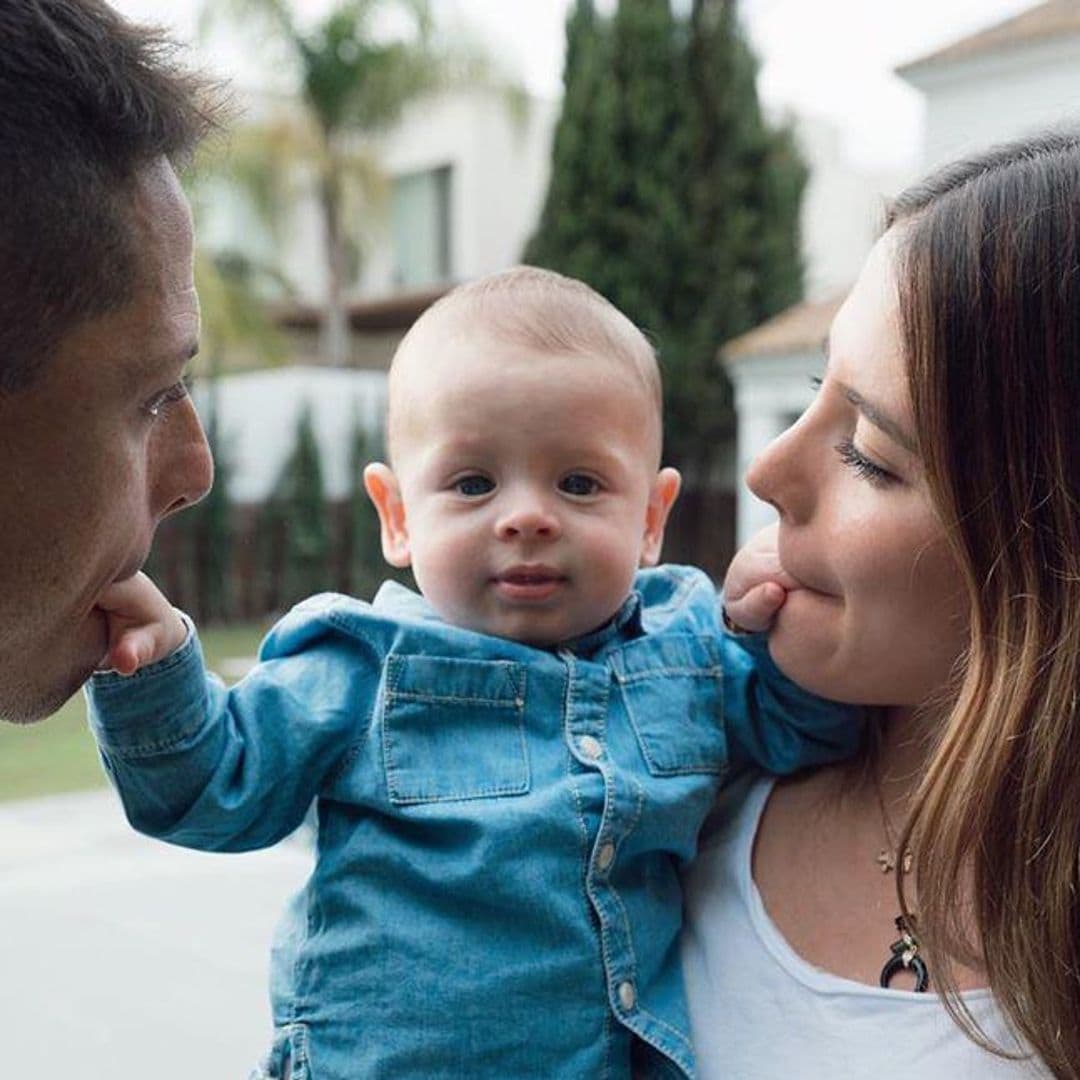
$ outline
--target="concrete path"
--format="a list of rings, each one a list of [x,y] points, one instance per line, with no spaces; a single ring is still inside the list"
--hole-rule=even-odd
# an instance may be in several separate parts
[[[212,855],[181,850],[137,836],[127,825],[112,792],[104,791],[0,805],[0,1014],[4,1021],[0,1076],[36,1080],[243,1080],[268,1043],[267,966],[271,933],[287,896],[302,884],[311,868],[310,851],[296,839],[268,851],[244,855]]]

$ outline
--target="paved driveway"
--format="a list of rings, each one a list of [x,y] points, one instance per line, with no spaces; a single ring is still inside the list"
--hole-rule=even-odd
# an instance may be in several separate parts
[[[0,805],[0,1014],[4,1019],[0,1076],[41,1080],[243,1080],[267,1044],[269,1029],[266,977],[269,939],[285,898],[303,882],[310,869],[310,851],[294,839],[268,851],[243,855],[214,855],[185,851],[139,837],[127,825],[112,792],[105,791]]]

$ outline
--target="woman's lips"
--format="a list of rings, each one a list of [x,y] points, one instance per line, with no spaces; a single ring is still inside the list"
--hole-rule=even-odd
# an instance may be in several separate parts
[[[786,576],[791,579],[792,585],[787,586],[790,592],[797,588],[813,592],[829,597],[835,598],[839,597],[839,591],[832,586],[826,587],[820,577],[812,573],[805,573],[796,561],[794,564],[781,554],[780,563]]]

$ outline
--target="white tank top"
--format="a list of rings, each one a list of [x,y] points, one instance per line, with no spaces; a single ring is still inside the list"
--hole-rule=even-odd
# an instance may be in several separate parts
[[[686,921],[682,941],[682,955],[700,1080],[1011,1080],[1050,1077],[1047,1069],[1031,1061],[1011,1061],[989,1054],[968,1039],[952,1021],[934,994],[882,989],[842,978],[813,967],[794,952],[768,916],[751,874],[751,852],[760,817],[772,787],[772,780],[750,777],[729,787],[702,832],[701,852],[686,876]],[[988,1035],[1008,1046],[1006,1030],[989,990],[967,992],[963,998]]]

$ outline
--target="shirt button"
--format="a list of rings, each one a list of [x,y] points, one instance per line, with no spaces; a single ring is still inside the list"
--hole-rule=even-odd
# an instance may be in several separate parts
[[[629,981],[624,981],[619,986],[617,992],[620,1003],[625,1010],[632,1010],[636,1004],[636,993],[633,983]]]
[[[613,844],[609,843],[605,843],[599,849],[597,855],[597,866],[602,871],[606,871],[611,865],[615,857],[615,848]]]
[[[590,735],[586,735],[579,741],[579,748],[584,757],[592,761],[599,760],[603,754],[603,748],[600,742],[594,737]]]

